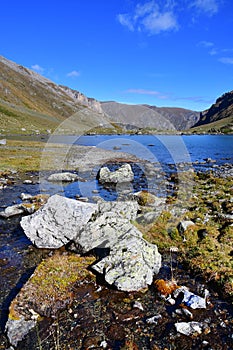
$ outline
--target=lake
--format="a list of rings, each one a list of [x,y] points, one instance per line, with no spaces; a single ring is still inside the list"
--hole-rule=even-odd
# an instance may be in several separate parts
[[[95,135],[87,136],[81,135],[83,136],[51,136],[48,142],[59,142],[64,143],[90,146],[94,146],[110,150],[113,150],[130,153],[147,160],[151,162],[158,162],[162,164],[176,164],[182,162],[202,163],[208,158],[215,160],[217,165],[221,165],[225,163],[233,163],[233,135]]]

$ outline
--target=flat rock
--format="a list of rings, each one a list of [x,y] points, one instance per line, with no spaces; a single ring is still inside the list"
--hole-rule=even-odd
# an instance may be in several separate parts
[[[118,240],[110,250],[110,254],[96,264],[92,266],[93,269],[104,275],[106,282],[117,287],[117,289],[124,291],[134,291],[146,288],[152,283],[154,274],[158,273],[161,266],[161,256],[156,245],[151,244],[140,237],[139,231],[133,226],[131,230]]]
[[[48,177],[48,181],[53,182],[70,182],[77,181],[79,178],[77,174],[72,173],[68,172],[63,172],[65,173],[56,173],[52,174]]]
[[[71,241],[90,219],[93,213],[97,212],[97,204],[85,203],[58,195],[54,195],[49,198],[47,203],[31,216],[23,217],[20,223],[27,237],[39,248],[58,248],[66,244]]]

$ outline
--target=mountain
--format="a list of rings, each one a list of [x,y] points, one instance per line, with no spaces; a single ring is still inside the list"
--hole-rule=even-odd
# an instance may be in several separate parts
[[[202,112],[201,111],[200,120],[192,127],[197,131],[216,132],[233,133],[233,90],[224,94],[216,100],[216,102],[208,109]]]
[[[115,102],[112,101],[108,102],[102,102],[101,105],[104,112],[109,118],[117,123],[120,123],[126,125],[128,124],[128,128],[135,126],[139,128],[155,129],[158,131],[169,131],[184,130],[188,129],[196,123],[199,119],[201,113],[179,108],[172,108],[160,107],[145,105],[129,105]]]
[[[232,132],[233,124],[232,118],[233,108],[233,91],[225,94],[217,99],[216,103],[208,110],[201,113],[181,108],[158,107],[147,105],[129,105],[111,101],[105,102],[100,102],[68,87],[57,84],[31,70],[0,56],[0,135],[13,134],[36,134],[56,132],[62,134],[79,134],[97,132],[108,132],[112,133],[130,131],[135,132],[141,130],[148,132],[169,132],[174,133],[178,131],[207,132],[219,131],[224,132]]]
[[[187,130],[197,123],[200,117],[200,112],[189,110],[183,108],[171,107],[164,107],[148,106],[148,107],[157,112],[168,120],[175,126],[176,130]]]
[[[101,122],[103,125],[109,121],[104,117],[100,102],[92,98],[88,98],[83,94],[77,91],[64,86],[58,85],[46,78],[29,69],[15,63],[0,56],[0,133],[47,133],[49,129],[52,130],[56,129],[62,122],[66,121],[63,126],[65,132],[73,131],[71,129],[84,125],[84,129],[97,125]]]

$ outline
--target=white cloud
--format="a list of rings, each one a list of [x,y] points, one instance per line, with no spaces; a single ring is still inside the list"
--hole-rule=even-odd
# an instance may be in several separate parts
[[[220,59],[219,57],[219,61],[222,63],[227,64],[233,64],[233,57],[222,57]]]
[[[217,50],[213,48],[213,49],[210,50],[209,53],[211,56],[217,55],[218,53],[218,51]]]
[[[142,22],[146,30],[151,34],[157,34],[163,31],[178,29],[178,24],[174,15],[172,12],[170,12],[160,13],[155,11],[143,19],[145,20]]]
[[[134,18],[135,20],[139,18],[149,14],[156,10],[158,11],[158,5],[154,2],[156,1],[151,1],[141,5],[143,4],[137,4],[136,6]]]
[[[164,2],[163,7],[159,7],[156,1],[152,0],[143,4],[138,3],[134,9],[132,13],[120,14],[117,17],[117,18],[121,25],[125,26],[131,31],[144,31],[151,35],[158,34],[164,31],[175,30],[178,28],[178,24],[175,15],[173,11],[173,7],[170,1]]]
[[[178,0],[149,0],[145,3],[137,2],[131,12],[120,14],[117,15],[117,19],[120,24],[132,31],[145,32],[150,35],[155,35],[162,32],[178,30],[180,28],[178,20],[180,20],[184,13],[186,17],[187,9],[192,21],[203,14],[207,16],[212,16],[218,13],[221,4],[224,0],[183,0],[182,6]]]
[[[219,0],[196,0],[191,3],[191,7],[193,7],[197,9],[197,10],[205,13],[211,16],[217,13],[219,9]]]
[[[205,49],[208,50],[209,55],[214,56],[218,54],[219,52],[220,51],[216,48],[215,47],[214,43],[209,41],[202,41],[198,43],[197,46]]]
[[[128,28],[130,31],[134,31],[134,25],[131,17],[127,14],[119,14],[117,17],[117,18],[121,25],[128,27]]]
[[[209,41],[202,41],[198,43],[198,46],[206,48],[209,48],[214,46],[214,43],[213,43]]]
[[[43,73],[44,72],[44,68],[37,64],[35,64],[31,66],[31,68],[39,73]]]
[[[148,95],[155,96],[160,99],[166,99],[169,97],[165,95],[158,91],[153,90],[141,89],[129,89],[124,92],[129,93],[144,95]]]
[[[75,78],[80,76],[80,72],[75,70],[72,71],[68,73],[67,72],[67,77],[70,77]]]
[[[205,98],[207,97],[201,96],[190,96],[184,97],[180,96],[178,97],[174,97],[173,100],[178,101],[176,100],[180,101],[179,100],[191,101],[195,103],[213,103],[213,100],[209,99]]]

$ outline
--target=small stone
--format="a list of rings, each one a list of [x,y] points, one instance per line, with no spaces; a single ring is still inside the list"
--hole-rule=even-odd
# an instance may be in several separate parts
[[[33,181],[28,179],[27,179],[23,181],[23,184],[33,184]]]
[[[206,341],[204,341],[201,343],[205,346],[209,345],[210,344]]]
[[[203,298],[189,291],[186,287],[183,286],[175,290],[173,294],[176,299],[180,294],[181,293],[183,294],[183,298],[181,302],[185,304],[187,306],[193,308],[191,309],[206,308],[206,297]]]
[[[196,322],[177,322],[179,323],[175,323],[175,327],[177,331],[178,332],[180,333],[188,336],[193,335],[198,335],[202,333],[202,323]]]
[[[146,320],[146,323],[149,324],[156,324],[157,326],[159,319],[162,319],[162,316],[159,314],[160,315],[156,315],[151,317]]]
[[[176,302],[175,299],[174,299],[170,297],[170,298],[167,299],[168,303],[171,305],[175,305]]]
[[[178,224],[177,228],[180,234],[183,235],[187,229],[191,226],[195,225],[194,222],[193,222],[189,220],[185,220],[187,221],[182,221]]]
[[[108,345],[106,341],[105,340],[100,343],[100,347],[104,348],[105,349],[106,349]]]
[[[48,181],[53,182],[73,182],[78,180],[79,178],[77,174],[66,172],[62,173],[58,173],[52,174],[48,177]]]
[[[187,309],[186,308],[182,308],[182,311],[184,315],[190,319],[193,319],[193,315],[192,312],[191,312]]]
[[[183,314],[182,309],[176,309],[175,312],[176,315],[182,316]]]
[[[90,200],[86,197],[79,197],[78,200],[83,202],[87,202]]]
[[[1,139],[0,141],[0,145],[6,145],[7,140],[5,139]]]
[[[22,200],[23,201],[30,200],[34,197],[30,194],[24,193],[21,193],[20,197]]]
[[[143,311],[144,309],[141,303],[137,301],[135,301],[133,305],[134,308],[137,308]]]
[[[13,346],[17,346],[18,342],[22,340],[28,333],[31,329],[35,327],[37,321],[33,320],[26,320],[23,316],[16,320],[8,319],[5,329],[6,330],[9,341]]]
[[[7,219],[8,218],[13,216],[20,215],[24,214],[24,209],[21,204],[17,204],[12,206],[7,207],[4,211],[0,212],[0,217]]]

